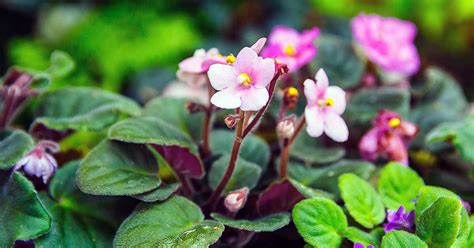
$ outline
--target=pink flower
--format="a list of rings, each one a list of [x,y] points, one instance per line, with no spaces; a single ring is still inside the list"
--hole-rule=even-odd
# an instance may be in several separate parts
[[[336,142],[345,142],[348,138],[348,129],[346,124],[340,115],[345,111],[346,103],[345,92],[340,87],[334,86],[328,86],[329,82],[326,74],[322,68],[316,73],[316,84],[313,80],[307,79],[304,83],[304,91],[307,101],[307,105],[305,109],[305,116],[307,124],[307,131],[310,136],[315,137],[319,137],[323,132]]]
[[[214,64],[209,68],[208,75],[212,87],[218,91],[211,97],[211,102],[218,107],[227,109],[240,108],[244,111],[256,111],[263,107],[267,102],[269,98],[269,94],[266,87],[272,79],[275,73],[275,62],[271,59],[264,59],[258,56],[256,52],[250,48],[246,47],[241,50],[232,64]]]
[[[269,45],[263,49],[262,54],[263,57],[277,59],[288,66],[290,72],[296,71],[308,63],[316,56],[317,50],[313,42],[318,37],[320,32],[317,27],[304,31],[300,34],[296,30],[283,26],[276,26],[272,31],[269,37]]]
[[[205,74],[208,70],[211,65],[216,63],[225,64],[226,62],[226,58],[222,56],[219,52],[217,48],[212,48],[206,52],[204,49],[199,49],[195,51],[193,56],[186,59],[179,63],[179,69],[177,72],[177,77],[181,80],[189,84],[194,86],[198,86],[205,85],[207,81],[206,75]]]
[[[233,191],[228,194],[225,199],[224,202],[225,207],[231,212],[236,212],[243,208],[247,200],[248,195],[249,191],[249,188],[245,187],[238,190]]]
[[[407,150],[408,144],[415,138],[418,129],[414,123],[402,120],[398,113],[383,109],[379,113],[379,115],[374,118],[373,123],[374,127],[367,132],[362,138],[359,144],[359,150],[363,158],[372,161],[376,160],[380,156],[384,157],[390,160],[397,161],[402,163],[408,166],[408,154]]]
[[[18,170],[22,168],[28,176],[42,177],[44,183],[46,184],[49,179],[54,173],[58,167],[55,158],[46,152],[46,149],[54,153],[59,151],[59,147],[57,143],[47,140],[43,140],[38,143],[35,148],[26,155],[15,164],[14,170]]]
[[[410,76],[416,73],[419,69],[420,65],[420,61],[418,53],[414,43],[414,39],[417,31],[416,27],[413,23],[390,17],[386,18],[373,14],[369,15],[361,14],[352,19],[351,23],[353,36],[356,41],[363,49],[369,60],[381,67],[384,71],[405,76]]]

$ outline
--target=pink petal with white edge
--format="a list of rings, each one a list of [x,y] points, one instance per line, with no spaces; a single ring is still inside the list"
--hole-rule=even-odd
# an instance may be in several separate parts
[[[204,72],[204,71],[201,65],[203,61],[203,58],[197,57],[190,57],[186,59],[179,63],[179,69],[189,73],[200,73]]]
[[[215,64],[209,67],[208,76],[211,84],[213,88],[217,90],[221,90],[230,86],[232,86],[236,84],[237,75],[235,73],[232,67],[233,66],[227,65],[219,64]]]
[[[329,86],[326,91],[325,98],[330,98],[334,101],[334,105],[330,107],[333,111],[340,115],[345,111],[346,105],[346,100],[345,93],[340,87],[336,86]]]
[[[233,109],[237,108],[241,106],[241,102],[240,95],[232,89],[225,89],[223,90],[218,92],[214,94],[211,98],[211,103],[218,107],[226,109]]]
[[[410,122],[406,121],[401,121],[400,126],[401,131],[402,129],[402,135],[409,137],[414,137],[416,134],[418,130],[418,127],[414,124]]]
[[[319,96],[323,96],[327,88],[328,88],[329,82],[327,75],[323,69],[321,69],[323,68],[319,69],[315,76],[316,82],[316,91],[318,95]]]
[[[306,97],[307,101],[307,106],[309,107],[313,107],[317,105],[317,98],[316,85],[314,81],[310,79],[306,79],[303,84],[304,86],[304,93]]]
[[[317,107],[306,107],[305,110],[305,116],[307,124],[307,130],[308,134],[312,137],[317,137],[321,136],[324,130],[324,115],[323,113],[319,111]]]
[[[348,128],[345,122],[339,115],[334,112],[327,112],[325,118],[324,127],[324,131],[328,137],[332,139],[337,142],[342,142],[347,141],[349,133]]]
[[[241,107],[241,110],[246,111],[256,111],[261,109],[267,102],[269,98],[269,94],[266,88],[252,88],[242,92],[241,99],[242,103],[240,107]]]
[[[254,82],[254,86],[258,88],[263,88],[267,86],[271,81],[274,75],[275,71],[275,62],[271,59],[263,59],[259,58],[260,61],[256,64],[254,68],[253,67],[252,79]]]
[[[255,51],[248,47],[244,47],[239,53],[236,58],[236,60],[233,65],[234,71],[238,74],[244,73],[248,73],[252,72],[252,70],[259,61],[259,57]]]
[[[265,38],[261,38],[259,39],[258,39],[256,43],[253,44],[250,48],[256,52],[258,54],[259,54],[265,45],[267,39]]]

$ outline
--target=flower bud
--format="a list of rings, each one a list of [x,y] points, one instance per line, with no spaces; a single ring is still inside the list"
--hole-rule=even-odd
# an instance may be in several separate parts
[[[285,106],[289,109],[291,109],[295,108],[298,101],[299,93],[297,88],[293,87],[287,87],[284,91],[283,102]]]
[[[240,116],[238,115],[229,115],[224,118],[224,121],[228,128],[234,128],[237,123],[240,119]]]
[[[278,123],[276,128],[278,137],[281,139],[289,139],[294,134],[295,130],[295,117],[296,116],[292,115],[286,118],[285,118]]]
[[[227,209],[231,212],[236,212],[243,208],[247,200],[248,195],[249,191],[249,188],[245,187],[231,192],[227,195],[224,201],[224,204]]]
[[[40,142],[39,142],[35,148],[18,161],[14,167],[14,170],[18,170],[22,168],[26,174],[30,176],[41,177],[44,183],[46,184],[51,176],[54,174],[58,166],[56,161],[54,157],[46,152],[48,151],[54,153],[59,151],[59,147],[58,144],[52,141],[45,140]]]

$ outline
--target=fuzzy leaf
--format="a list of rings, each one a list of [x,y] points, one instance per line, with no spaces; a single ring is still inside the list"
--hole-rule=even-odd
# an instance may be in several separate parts
[[[114,247],[192,247],[208,247],[217,241],[221,235],[224,229],[223,225],[217,222],[208,220],[204,221],[204,216],[198,206],[185,198],[178,196],[174,196],[163,202],[157,203],[142,203],[137,208],[122,224],[117,232],[114,241]]]
[[[377,248],[380,247],[381,240],[385,233],[383,229],[384,228],[377,228],[373,230],[369,233],[367,233],[357,228],[353,227],[349,227],[345,230],[344,235],[344,237],[348,239],[354,243],[360,243],[364,245],[365,246],[372,245]]]
[[[131,195],[140,194],[155,189],[160,185],[161,181],[158,175],[158,165],[155,158],[145,145],[130,144],[114,141],[104,140],[95,147],[84,159],[78,169],[76,179],[78,187],[85,193],[97,195]]]
[[[305,198],[292,183],[287,179],[283,179],[283,180],[270,184],[267,189],[260,194],[256,204],[257,204],[257,211],[263,215],[281,212],[285,212],[291,210],[295,204]]]
[[[421,216],[423,212],[431,206],[435,201],[441,197],[450,197],[455,199],[459,199],[459,198],[456,194],[449,190],[443,188],[431,186],[423,186],[420,190],[415,209],[416,222],[419,222]]]
[[[428,246],[425,242],[415,235],[404,231],[393,231],[389,232],[383,237],[382,242],[382,248],[428,248]]]
[[[256,163],[249,162],[242,158],[239,158],[237,161],[236,167],[226,187],[226,191],[230,191],[246,187],[250,189],[254,188],[256,186],[261,174],[262,168],[255,164]],[[214,162],[209,173],[209,186],[214,190],[217,186],[224,175],[227,168],[230,157],[230,155],[224,155]]]
[[[290,223],[290,213],[278,213],[266,216],[258,219],[252,220],[236,220],[216,213],[212,213],[211,216],[216,220],[227,226],[238,229],[243,230],[254,232],[272,232],[282,228]]]
[[[3,132],[0,137],[1,141],[0,142],[0,170],[7,170],[11,168],[26,154],[33,148],[34,142],[30,135],[20,130],[16,130],[12,132]]]
[[[413,210],[415,205],[414,202],[418,195],[420,189],[424,184],[423,180],[417,174],[417,173],[408,167],[394,162],[387,164],[381,172],[378,184],[378,190],[386,207],[389,209],[395,210],[403,205],[408,211]]]
[[[304,200],[295,205],[292,212],[293,220],[298,231],[307,243],[313,246],[325,248],[336,248],[340,246],[342,241],[342,235],[347,226],[347,220],[342,209],[335,203],[331,200],[323,198],[313,198]]]
[[[318,140],[311,137],[305,132],[301,132],[298,136],[294,143],[290,152],[291,157],[295,159],[303,161],[306,164],[321,164],[335,162],[340,159],[344,157],[345,153],[344,149],[339,147],[331,148],[324,147]]]
[[[141,144],[150,144],[169,164],[176,172],[192,178],[201,178],[204,174],[203,166],[198,154],[196,146],[189,137],[180,130],[174,127],[161,119],[150,117],[140,117],[136,118],[131,118],[117,123],[110,128],[108,134],[109,139],[128,143]]]
[[[347,173],[349,174],[344,174],[339,177],[339,188],[341,192],[341,196],[344,201],[345,205],[352,217],[363,226],[367,228],[371,228],[376,225],[381,223],[385,218],[385,211],[383,203],[379,195],[371,185],[364,180],[353,174]]]
[[[163,201],[169,198],[170,196],[176,192],[179,187],[179,183],[171,183],[173,184],[161,185],[156,189],[153,190],[149,192],[142,193],[142,194],[133,195],[131,196],[135,198],[145,202],[150,202]]]
[[[294,187],[306,198],[323,197],[323,198],[334,199],[334,195],[325,191],[311,188],[295,180],[291,179],[289,179],[289,180]]]
[[[27,240],[36,238],[44,234],[50,230],[51,226],[51,218],[39,199],[32,183],[18,172],[14,172],[10,176],[5,172],[0,172],[0,177],[1,184],[5,183],[0,191],[0,247],[12,247],[16,240]]]

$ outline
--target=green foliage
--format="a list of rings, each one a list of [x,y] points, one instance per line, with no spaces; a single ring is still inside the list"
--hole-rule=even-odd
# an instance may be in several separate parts
[[[34,144],[32,137],[23,131],[19,130],[16,130],[11,132],[5,131],[1,133],[0,149],[0,170],[7,170],[11,168],[26,154],[33,148]]]
[[[365,246],[372,245],[376,247],[380,247],[381,240],[385,233],[383,229],[384,228],[377,228],[373,229],[370,233],[367,233],[357,228],[353,227],[349,227],[345,230],[344,235],[344,237],[348,239],[354,243],[360,243],[364,245]]]
[[[5,172],[0,172],[0,184],[3,188],[0,191],[0,221],[3,225],[0,225],[0,247],[12,247],[15,240],[27,240],[36,238],[44,234],[50,230],[51,226],[51,218],[39,199],[36,191],[30,181],[16,171],[11,175]]]
[[[323,198],[314,198],[301,201],[295,205],[292,212],[293,220],[298,231],[307,243],[316,247],[333,247],[335,248],[340,246],[342,241],[342,236],[347,226],[347,220],[342,209],[337,204],[330,200]]]
[[[420,190],[415,209],[416,222],[419,222],[419,219],[424,211],[430,207],[435,201],[441,197],[449,197],[457,199],[459,199],[459,198],[456,194],[449,190],[443,188],[431,186],[423,186]]]
[[[140,194],[131,196],[142,201],[146,202],[150,202],[163,201],[167,199],[178,190],[179,186],[179,183],[171,183],[173,184],[161,185],[156,189],[153,190],[149,192],[147,192]]]
[[[378,190],[386,207],[389,209],[395,210],[402,206],[404,206],[407,211],[413,210],[415,205],[414,202],[418,195],[420,189],[424,184],[423,180],[413,170],[406,166],[393,162],[386,165],[384,169],[381,171],[378,183]]]
[[[237,161],[236,167],[231,177],[226,186],[226,191],[230,191],[246,187],[250,189],[254,188],[257,184],[261,174],[262,169],[256,164],[252,162],[247,161],[240,157]],[[224,155],[214,162],[210,171],[208,179],[210,187],[214,190],[218,185],[225,173],[230,159],[230,155]]]
[[[290,213],[278,213],[266,216],[258,219],[252,220],[235,220],[226,216],[212,212],[211,216],[216,220],[222,223],[227,226],[238,229],[243,230],[255,232],[272,232],[282,228],[290,223]]]
[[[412,234],[404,231],[393,231],[389,232],[383,237],[382,242],[382,248],[428,248],[428,245],[415,235]]]
[[[208,220],[204,220],[204,216],[198,206],[185,198],[178,196],[174,196],[169,199],[160,203],[142,203],[137,208],[122,224],[117,232],[114,241],[114,247],[190,247],[191,244],[195,247],[207,247],[215,243],[222,233],[224,229],[223,225],[217,222]]]
[[[376,225],[381,223],[385,218],[385,209],[381,198],[372,186],[364,180],[353,174],[348,173],[340,176],[339,179],[339,188],[341,192],[341,196],[350,214],[358,223],[367,228],[371,228]]]
[[[321,164],[335,162],[339,160],[344,157],[345,153],[344,149],[339,147],[329,148],[325,147],[319,143],[317,139],[311,137],[305,132],[301,132],[298,136],[294,143],[290,152],[290,157],[302,161],[306,164]]]
[[[334,195],[330,193],[326,192],[322,190],[316,189],[306,186],[303,184],[293,179],[289,179],[290,183],[298,190],[298,192],[306,198],[323,197],[323,198],[334,199]]]

